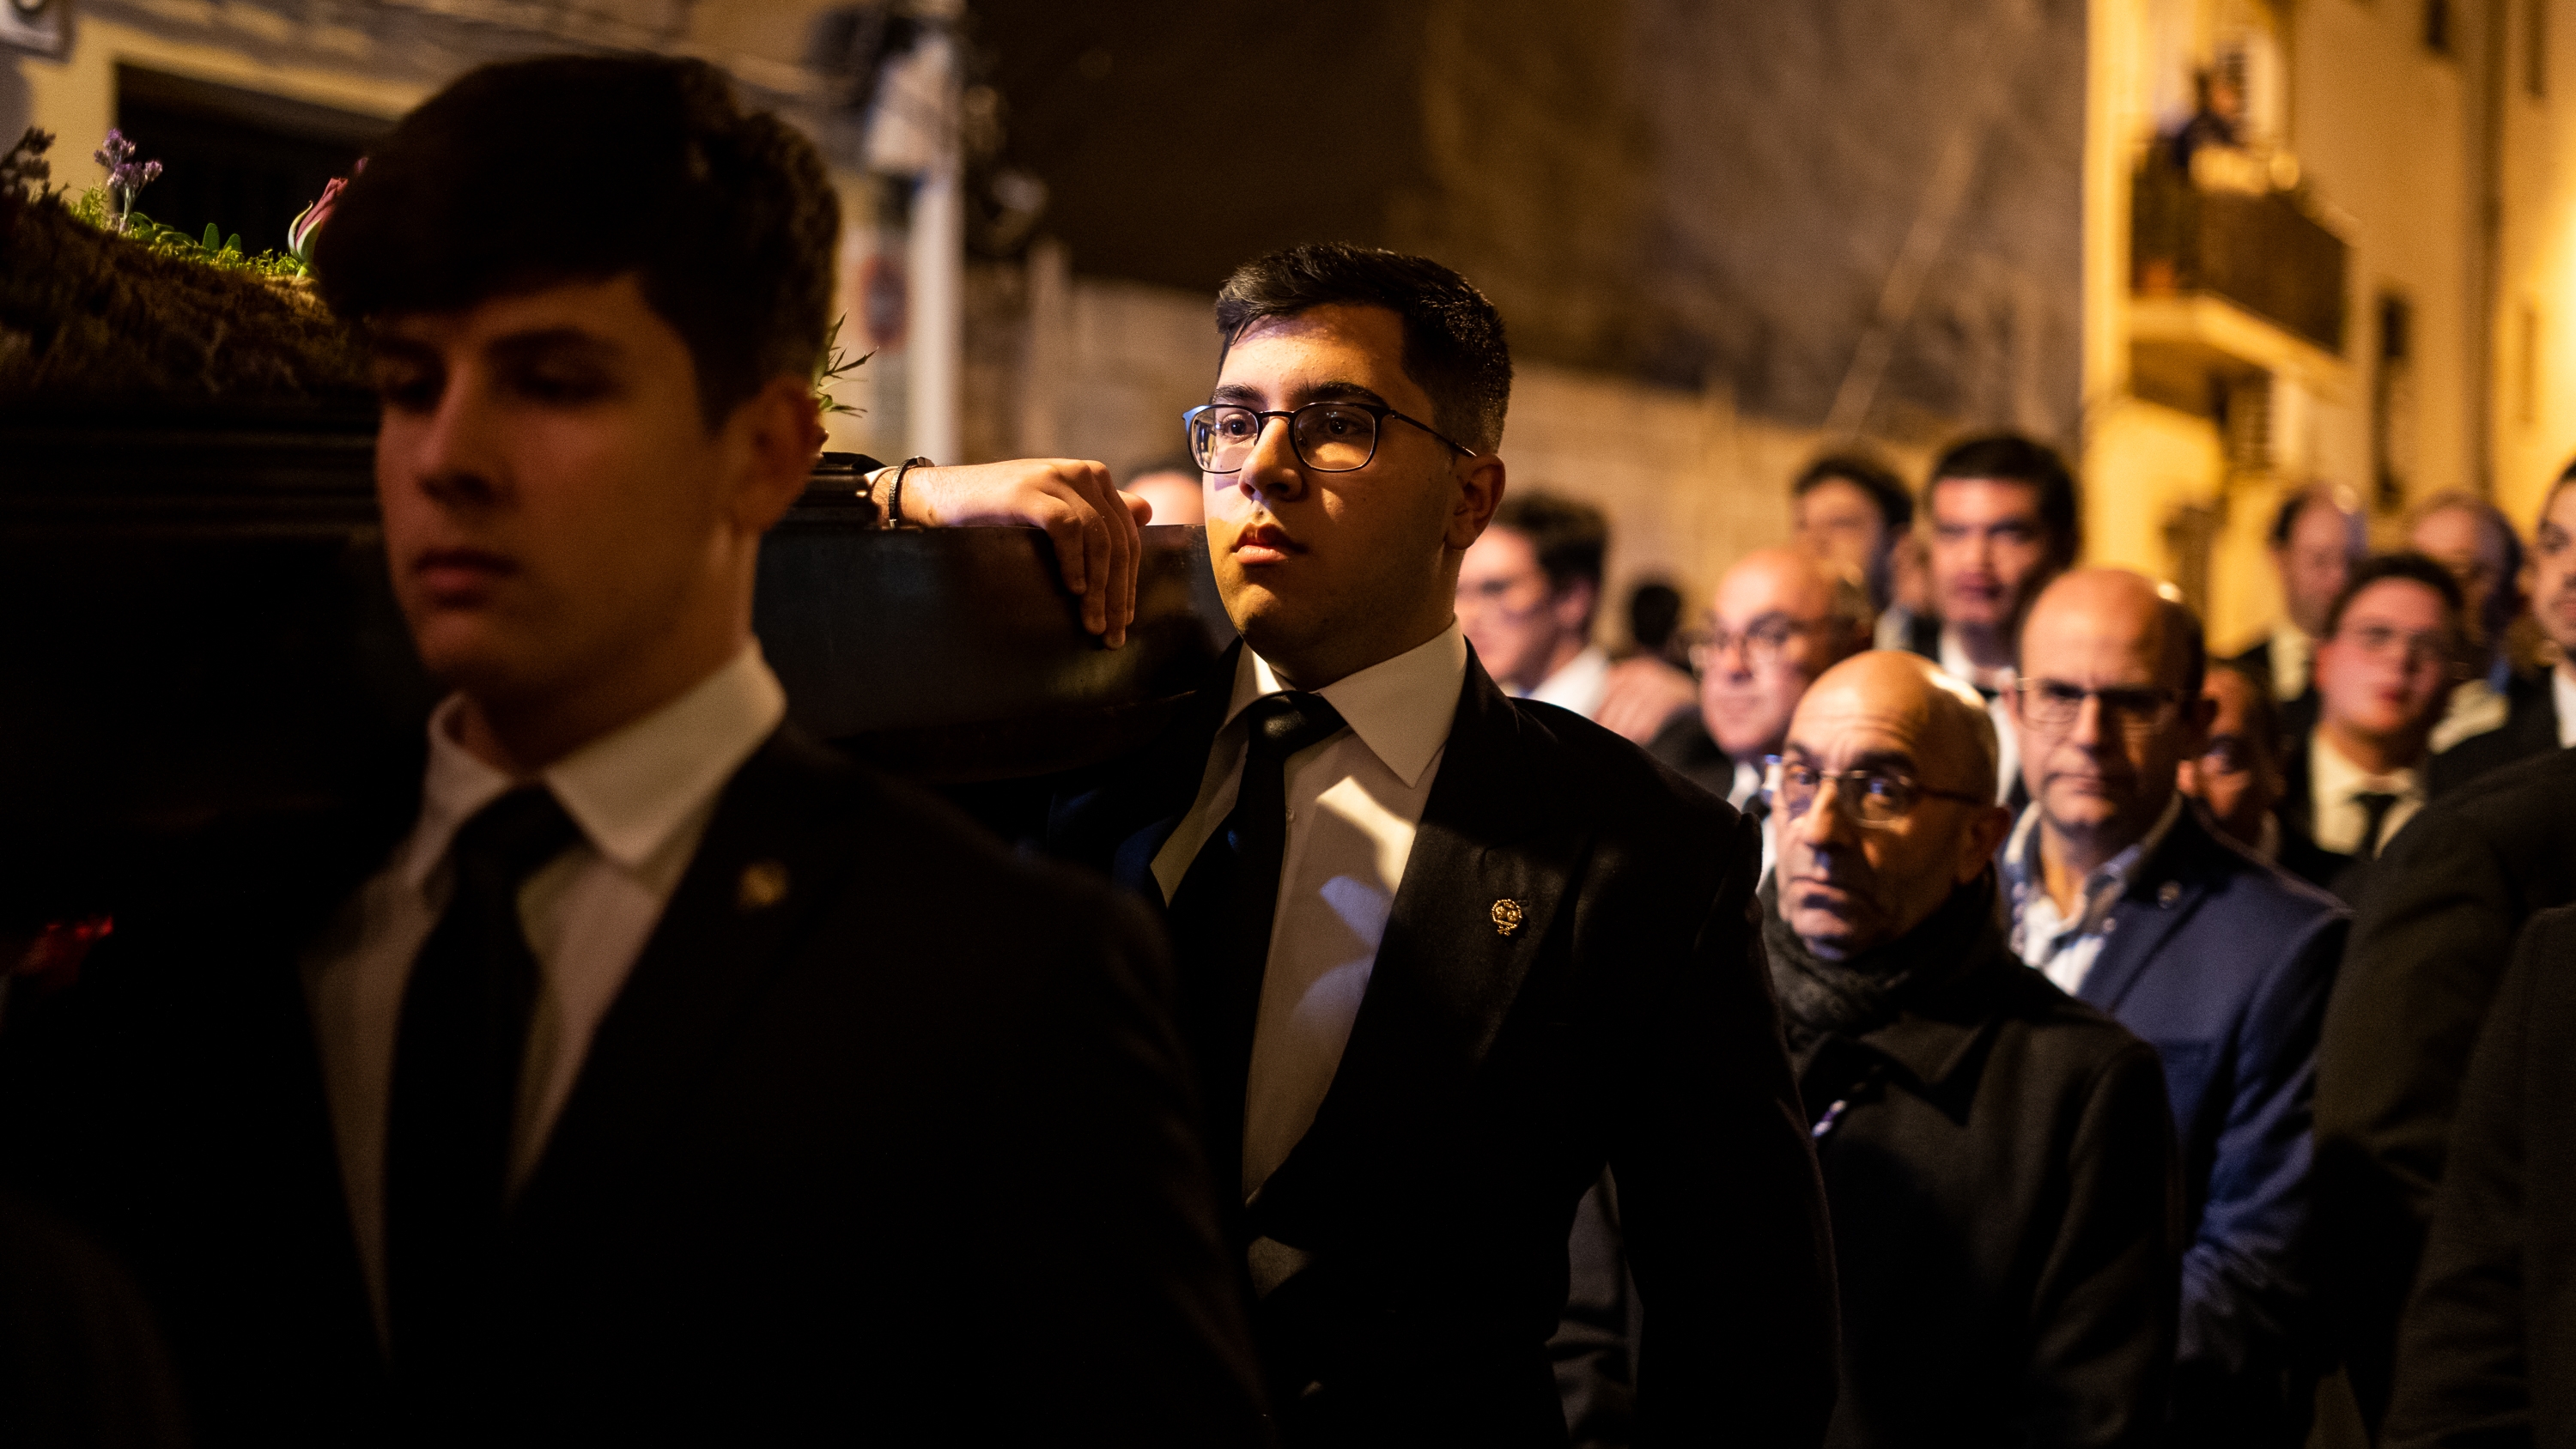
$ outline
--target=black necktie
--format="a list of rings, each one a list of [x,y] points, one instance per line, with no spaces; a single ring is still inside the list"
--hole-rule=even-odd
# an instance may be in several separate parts
[[[1284,763],[1287,757],[1330,736],[1344,725],[1337,711],[1317,694],[1293,693],[1265,696],[1245,709],[1249,730],[1241,780],[1233,809],[1195,857],[1172,899],[1169,919],[1179,971],[1184,1022],[1201,1078],[1211,1173],[1223,1187],[1232,1187],[1241,1169],[1241,1134],[1249,1061],[1283,864],[1287,816],[1284,795]]]
[[[2357,793],[2350,798],[2364,811],[2366,821],[2357,855],[2364,860],[2375,859],[2382,843],[2381,832],[2387,817],[2401,797],[2393,793],[2366,791]]]
[[[385,1265],[392,1348],[400,1374],[433,1395],[482,1331],[474,1311],[503,1223],[521,1066],[538,986],[538,966],[520,925],[518,895],[528,875],[576,841],[579,829],[542,787],[515,790],[485,807],[459,829],[451,846],[454,894],[414,964],[403,998],[395,1052],[385,1163]]]

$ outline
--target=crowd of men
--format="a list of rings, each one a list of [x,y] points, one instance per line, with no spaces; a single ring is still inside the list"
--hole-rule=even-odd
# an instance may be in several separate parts
[[[1493,305],[1439,262],[1353,246],[1305,245],[1245,262],[1215,298],[1221,358],[1161,497],[1199,512],[1237,643],[1154,741],[967,816],[800,735],[749,630],[758,541],[802,490],[821,434],[808,387],[826,332],[837,205],[813,148],[696,63],[564,57],[478,70],[406,117],[343,196],[315,260],[323,297],[371,335],[383,405],[376,466],[392,584],[424,664],[449,687],[409,775],[326,813],[220,822],[141,882],[75,984],[13,1006],[0,1040],[0,1428],[11,1443],[1095,1442],[1147,1445],[2300,1445],[2327,1390],[2386,1445],[2554,1443],[2576,1436],[2574,1054],[2576,487],[2550,491],[2525,579],[2517,530],[2480,499],[2433,499],[2387,555],[2333,490],[2299,493],[2272,530],[2287,616],[2254,651],[2214,662],[2192,610],[2140,574],[2083,566],[2078,482],[2048,445],[2001,434],[1949,448],[1916,492],[1868,458],[1827,457],[1792,484],[1793,544],[1733,561],[1693,635],[1614,660],[1596,639],[1608,534],[1597,510],[1508,480],[1510,355]],[[862,471],[887,526],[1036,525],[1106,648],[1130,623],[1140,524],[1164,505],[1075,459],[945,468],[919,459]]]
[[[2525,1011],[2508,1011],[2472,1080],[2471,1051],[2520,938],[2522,999],[2551,1000],[2549,909],[2576,899],[2576,663],[2576,469],[2548,490],[2528,557],[2514,523],[2482,498],[2445,493],[2415,509],[2394,552],[2370,553],[2366,519],[2339,489],[2305,488],[2282,503],[2269,534],[2285,614],[2251,649],[2217,660],[2175,592],[2126,571],[2076,568],[2077,485],[2048,447],[2002,435],[1948,449],[1916,498],[1867,457],[1827,457],[1791,485],[1795,545],[1747,554],[1721,575],[1685,671],[1655,650],[1583,669],[1609,536],[1597,509],[1522,492],[1467,555],[1458,613],[1499,680],[1608,722],[1682,775],[1769,824],[1763,903],[1768,956],[1834,1219],[1846,1340],[1833,1442],[2135,1442],[2160,1424],[2181,1443],[2301,1444],[2317,1394],[2389,1443],[2526,1442],[2544,1366],[2521,1358],[2552,1280],[2534,1260],[2556,1228],[2521,1177],[2531,1133],[2559,1130],[2528,1074],[2556,1069]],[[1579,1443],[1627,1443],[1633,1341],[1615,1182],[1600,1184],[1579,1217],[1559,1371]],[[2489,1179],[2440,1188],[2453,1115],[2484,1088]],[[1930,608],[1907,611],[1887,587],[1920,505]],[[2156,1111],[2114,1118],[2123,1064],[2142,1060]],[[2038,1273],[2089,1269],[2081,1290]]]

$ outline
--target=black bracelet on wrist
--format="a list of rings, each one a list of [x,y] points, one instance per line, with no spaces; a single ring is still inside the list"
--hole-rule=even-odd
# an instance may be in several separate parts
[[[901,510],[902,489],[906,474],[916,466],[937,466],[926,456],[916,456],[906,459],[894,469],[893,476],[884,490],[882,504],[882,528],[893,529],[903,525]]]

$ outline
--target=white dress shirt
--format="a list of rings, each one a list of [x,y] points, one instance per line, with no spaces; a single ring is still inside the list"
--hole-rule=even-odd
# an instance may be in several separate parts
[[[531,874],[519,894],[520,917],[541,976],[521,1080],[512,1159],[512,1189],[524,1184],[575,1081],[593,1033],[617,994],[696,850],[722,787],[784,718],[785,694],[753,644],[684,695],[548,766],[539,776],[581,831],[582,840]],[[421,813],[411,834],[342,910],[302,963],[354,1232],[381,1321],[383,1298],[383,1176],[398,1019],[410,970],[446,906],[452,887],[450,840],[475,813],[520,783],[467,751],[452,734],[460,702],[452,696],[432,714]]]
[[[2308,635],[2296,625],[2285,620],[2274,624],[2269,640],[2268,658],[2273,694],[2277,702],[2288,703],[2301,697],[2310,686],[2314,644]]]
[[[2398,797],[2382,822],[2378,841],[2384,847],[2427,801],[2422,769],[2411,767],[2383,774],[2368,773],[2334,747],[2321,726],[2311,732],[2309,747],[2311,837],[2321,849],[2348,856],[2361,852],[2368,823],[2367,811],[2353,798],[2362,793],[2386,793]]]
[[[1996,731],[1998,748],[1997,804],[2008,802],[2021,777],[2017,730],[2006,695],[2012,688],[2017,673],[2010,667],[1988,670],[1976,666],[1952,629],[1945,626],[1940,636],[1938,665],[1946,672],[1987,694],[1987,709]]]
[[[2506,695],[2488,678],[2472,678],[2457,683],[2448,698],[2444,715],[2428,736],[2427,754],[2438,754],[2470,738],[2498,729],[2506,723],[2510,713],[2510,704]]]
[[[1288,757],[1282,770],[1288,817],[1281,878],[1247,1079],[1241,1186],[1248,1199],[1288,1155],[1310,1126],[1336,1071],[1365,990],[1458,707],[1468,656],[1465,638],[1455,623],[1433,640],[1316,691],[1339,712],[1348,727]],[[1227,715],[1211,750],[1196,802],[1153,861],[1153,872],[1168,902],[1206,841],[1233,808],[1241,777],[1247,735],[1238,718],[1256,699],[1288,688],[1248,645],[1240,656]]]
[[[1588,645],[1522,697],[1564,708],[1589,720],[1597,718],[1607,695],[1611,662],[1603,648]]]
[[[2082,881],[2072,913],[2061,911],[2046,885],[2037,804],[2027,807],[2006,850],[2005,873],[2014,909],[2013,947],[2027,965],[2040,970],[2069,996],[2079,993],[2109,937],[2111,913],[2139,868],[2159,847],[2182,812],[2182,796],[2177,792],[2145,835],[2094,870]]]
[[[2551,670],[2551,687],[2557,723],[2559,742],[2562,748],[2576,748],[2576,674],[2571,674],[2569,665],[2562,663]]]

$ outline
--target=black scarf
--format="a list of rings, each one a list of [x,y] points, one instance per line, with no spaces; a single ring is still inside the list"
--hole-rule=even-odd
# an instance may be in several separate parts
[[[1957,978],[2001,935],[1996,876],[1990,867],[1973,881],[1957,888],[1943,905],[1905,936],[1843,961],[1816,957],[1780,916],[1776,873],[1765,881],[1760,892],[1764,941],[1787,1044],[1793,1056],[1802,1054],[1829,1032],[1850,1039],[1890,1022],[1911,996]]]

